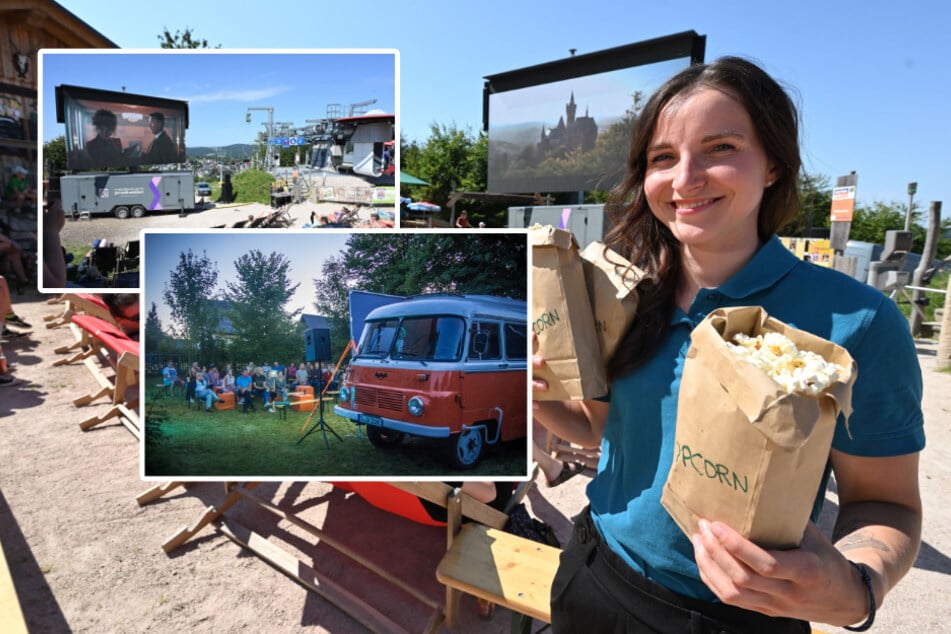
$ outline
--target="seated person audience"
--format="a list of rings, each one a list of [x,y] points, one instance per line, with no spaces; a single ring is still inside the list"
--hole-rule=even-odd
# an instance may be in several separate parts
[[[261,368],[257,367],[252,378],[251,390],[254,397],[262,398],[264,404],[265,410],[274,412],[269,405],[269,397],[267,387],[266,379]]]
[[[240,376],[235,379],[236,393],[237,397],[243,406],[242,412],[245,413],[249,410],[256,411],[253,403],[252,378],[248,370],[244,369]]]
[[[199,402],[203,400],[205,401],[205,407],[206,411],[212,411],[212,403],[220,401],[220,399],[205,379],[205,377],[199,374],[196,380],[195,395]]]
[[[230,363],[226,367],[225,373],[221,380],[221,387],[223,391],[228,392],[235,392],[235,378]]]
[[[26,202],[36,203],[36,191],[27,181],[28,170],[18,164],[12,168],[12,172],[4,191],[4,199],[12,203],[17,208],[19,208]]]
[[[109,308],[111,314],[122,331],[130,338],[135,340],[139,339],[139,293],[106,293],[101,296],[103,300]]]

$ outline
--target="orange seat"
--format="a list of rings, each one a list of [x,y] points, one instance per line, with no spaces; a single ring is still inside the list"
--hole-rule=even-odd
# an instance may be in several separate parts
[[[235,409],[236,405],[235,392],[224,392],[217,394],[220,400],[214,403],[215,410],[226,410]]]
[[[291,404],[290,407],[293,411],[303,411],[310,412],[314,411],[316,404],[313,394],[313,389],[309,386],[305,386],[307,391],[300,391],[291,393],[287,396]]]

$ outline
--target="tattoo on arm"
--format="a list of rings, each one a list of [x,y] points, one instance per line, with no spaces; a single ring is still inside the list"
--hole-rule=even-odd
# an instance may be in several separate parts
[[[842,552],[862,548],[872,548],[884,552],[891,552],[891,548],[885,543],[875,537],[870,529],[864,528],[858,528],[853,532],[849,532],[845,526],[840,530],[836,531],[835,540],[836,547]]]

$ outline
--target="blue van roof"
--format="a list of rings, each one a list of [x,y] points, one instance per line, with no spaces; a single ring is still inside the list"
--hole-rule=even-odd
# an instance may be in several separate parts
[[[463,295],[447,293],[436,293],[412,296],[402,301],[376,308],[368,314],[367,320],[383,319],[392,317],[443,314],[455,314],[470,317],[477,316],[513,319],[527,321],[527,305],[525,301],[487,295]]]

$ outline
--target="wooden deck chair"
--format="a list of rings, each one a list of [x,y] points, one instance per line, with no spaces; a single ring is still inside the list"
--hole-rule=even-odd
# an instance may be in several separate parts
[[[401,632],[406,630],[381,612],[364,598],[340,585],[258,534],[223,514],[242,499],[249,501],[316,537],[324,544],[356,562],[428,607],[433,611],[425,631],[436,633],[445,616],[443,605],[358,553],[343,543],[293,514],[252,493],[256,483],[244,485],[229,486],[225,496],[217,506],[208,506],[191,526],[185,526],[163,543],[163,550],[168,554],[185,543],[210,523],[217,522],[219,530],[235,542],[250,550],[302,585],[322,595],[372,631]],[[501,529],[509,519],[505,513],[480,502],[443,482],[353,483],[338,483],[333,486],[350,491],[361,490],[379,503],[380,499],[369,494],[365,485],[371,485],[383,496],[388,487],[395,494],[387,504],[393,512],[409,519],[416,517],[412,507],[401,508],[401,504],[422,498],[446,507],[448,515],[451,496],[456,502],[458,512],[480,523],[486,522]],[[179,483],[169,483],[166,489],[154,487],[140,496],[144,500],[155,499],[177,487]],[[520,500],[531,485],[532,480],[519,487],[512,499]]]
[[[138,405],[138,397],[127,402],[125,397],[128,389],[138,385],[139,365],[139,343],[129,338],[117,327],[96,317],[85,315],[73,315],[72,322],[91,338],[90,350],[82,360],[101,387],[98,391],[76,399],[73,403],[78,406],[84,406],[103,396],[109,395],[114,406],[105,414],[88,419],[80,423],[80,428],[84,430],[116,416],[138,439],[141,434],[141,426],[135,409]],[[115,376],[111,381],[102,370],[102,361],[114,368]]]
[[[98,295],[85,293],[66,293],[61,296],[64,309],[60,315],[49,315],[44,318],[47,328],[53,328],[71,323],[70,318],[75,314],[87,314],[114,323],[114,319],[107,305]],[[57,348],[56,353],[62,353],[65,349]],[[74,349],[71,345],[68,349]]]
[[[113,407],[105,413],[82,421],[79,425],[81,430],[85,431],[99,424],[115,418],[127,428],[137,440],[141,439],[142,427],[138,411],[138,397],[126,402],[125,397],[126,390],[138,384],[139,362],[138,350],[122,352],[118,359],[116,367],[116,380],[113,392]]]
[[[116,387],[115,381],[107,378],[103,371],[103,365],[111,366],[119,379],[120,367],[116,362],[123,353],[131,352],[138,360],[138,342],[131,340],[117,327],[96,317],[75,314],[73,322],[89,335],[92,342],[90,349],[94,354],[82,358],[84,364],[99,384],[101,388],[96,392],[81,396],[73,401],[77,407],[86,405],[106,395],[112,400]],[[137,384],[130,381],[129,377],[121,377],[127,386]],[[123,372],[129,373],[128,362]]]
[[[72,350],[78,350],[68,357],[57,360],[52,365],[57,366],[78,362],[97,354],[100,342],[99,335],[103,333],[119,339],[128,339],[127,335],[122,331],[114,321],[109,321],[93,315],[81,314],[73,314],[70,319],[72,329],[77,338],[77,342],[69,346],[57,348],[56,352],[68,352]]]

